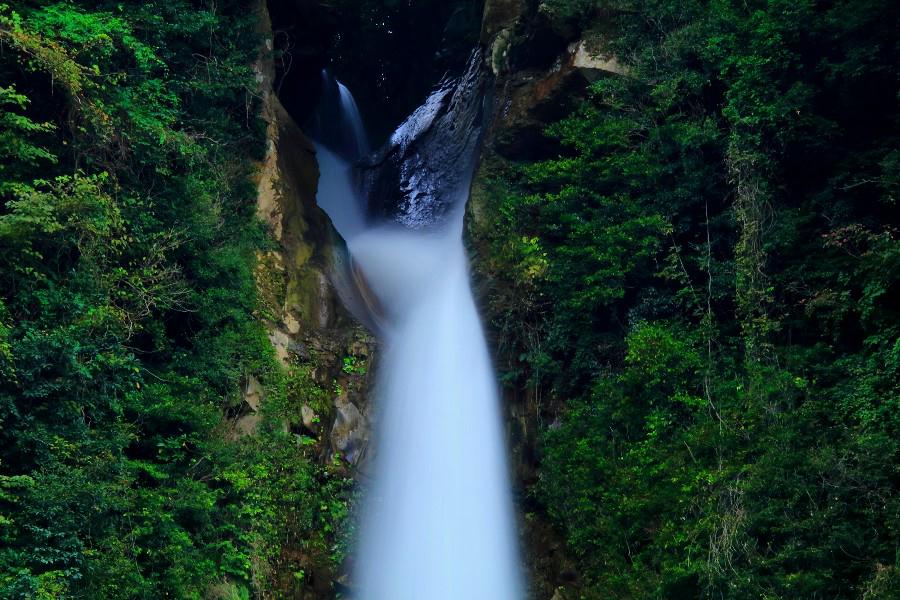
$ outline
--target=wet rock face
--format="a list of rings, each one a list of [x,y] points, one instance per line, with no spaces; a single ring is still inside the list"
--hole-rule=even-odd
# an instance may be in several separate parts
[[[369,199],[369,212],[375,218],[392,220],[412,229],[424,229],[439,222],[464,198],[475,163],[482,132],[483,102],[486,78],[481,50],[472,53],[464,74],[442,81],[423,105],[402,123],[382,148],[362,161],[357,167],[357,180],[363,196]]]
[[[321,416],[306,404],[286,427],[298,429],[318,441],[319,454],[324,462],[339,454],[349,467],[358,467],[363,460],[369,436],[368,407],[369,383],[367,373],[346,372],[341,362],[346,358],[369,360],[375,342],[345,307],[346,301],[341,292],[351,288],[341,280],[346,271],[342,266],[346,248],[323,211],[315,203],[318,174],[314,148],[275,97],[269,97],[267,115],[270,120],[270,154],[261,172],[258,212],[269,227],[280,248],[260,257],[257,282],[266,311],[269,337],[279,362],[289,371],[295,368],[312,366],[312,381],[323,389],[339,386],[343,391],[332,398],[330,407],[323,407]],[[324,430],[332,417],[334,421],[330,435]],[[323,427],[319,427],[318,418],[324,419]]]

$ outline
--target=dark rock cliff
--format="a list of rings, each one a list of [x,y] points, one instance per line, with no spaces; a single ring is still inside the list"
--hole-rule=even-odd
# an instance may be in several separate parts
[[[476,161],[484,123],[483,101],[486,90],[486,74],[483,68],[483,55],[479,49],[473,52],[465,69],[460,75],[445,77],[422,105],[399,126],[382,148],[363,161],[357,170],[363,196],[369,200],[369,208],[374,217],[391,219],[409,228],[418,229],[427,227],[441,220],[465,193]]]

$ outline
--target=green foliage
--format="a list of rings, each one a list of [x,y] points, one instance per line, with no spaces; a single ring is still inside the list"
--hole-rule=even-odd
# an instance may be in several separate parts
[[[342,370],[345,374],[352,375],[365,375],[367,372],[367,368],[365,365],[366,361],[355,356],[347,356],[343,358],[342,365]]]
[[[255,216],[252,160],[264,150],[252,66],[258,52],[257,16],[248,2],[177,2],[59,2],[0,5],[0,316],[0,598],[198,598],[273,595],[279,574],[299,568],[284,550],[298,547],[332,565],[342,548],[337,531],[347,514],[348,482],[308,459],[293,435],[282,433],[278,412],[270,409],[258,436],[226,443],[223,415],[244,378],[254,372],[272,389],[273,404],[287,376],[280,371],[262,325],[256,319],[255,257],[265,240]]]
[[[28,96],[17,93],[13,86],[0,89],[0,127],[0,176],[7,187],[0,192],[6,192],[11,181],[16,181],[16,170],[32,167],[42,161],[55,162],[56,157],[48,151],[32,142],[32,137],[37,134],[52,132],[53,126],[49,123],[36,123],[24,115],[13,111],[13,109],[23,110],[29,102]]]
[[[494,160],[485,188],[488,231],[476,231],[489,253],[483,264],[500,283],[489,300],[508,366],[506,384],[533,388],[535,397],[566,406],[543,437],[540,480],[532,492],[564,534],[582,575],[583,598],[893,598],[898,569],[898,374],[896,152],[898,142],[896,5],[873,0],[864,2],[550,2],[546,9],[569,25],[605,32],[605,44],[627,64],[629,76],[600,78],[579,108],[546,131],[561,144],[560,157],[524,165]]]

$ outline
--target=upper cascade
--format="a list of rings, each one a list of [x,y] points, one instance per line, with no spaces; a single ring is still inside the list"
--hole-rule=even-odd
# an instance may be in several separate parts
[[[335,80],[339,91],[341,110],[341,116],[346,120],[345,127],[349,129],[351,139],[349,144],[351,151],[355,151],[356,156],[360,157],[367,153],[369,149],[369,144],[363,123],[362,117],[353,95],[345,85],[339,81]]]
[[[333,76],[329,70],[321,70],[322,83],[322,97],[316,109],[305,126],[318,146],[326,148],[346,162],[356,161],[370,151],[368,138],[360,111],[350,90],[340,81]]]

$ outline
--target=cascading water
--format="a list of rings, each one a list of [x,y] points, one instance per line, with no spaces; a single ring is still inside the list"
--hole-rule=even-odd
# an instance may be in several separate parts
[[[330,217],[335,227],[347,241],[363,231],[366,223],[365,213],[352,185],[351,163],[357,160],[370,150],[361,115],[353,96],[347,87],[324,69],[322,69],[323,89],[322,101],[314,116],[311,125],[315,139],[320,176],[317,200],[319,205]]]
[[[339,81],[336,81],[339,92],[341,107],[341,112],[349,126],[350,131],[352,135],[352,141],[356,151],[356,156],[360,157],[368,151],[368,143],[361,115],[354,98],[347,87]]]
[[[512,508],[495,380],[470,286],[467,262],[462,241],[462,218],[474,161],[477,133],[470,127],[470,133],[461,136],[455,152],[447,148],[447,140],[435,138],[449,160],[425,173],[412,173],[407,159],[396,170],[406,183],[396,194],[413,196],[417,203],[416,214],[430,215],[429,227],[413,230],[396,224],[410,221],[397,218],[393,224],[365,225],[358,197],[354,196],[348,163],[320,147],[320,202],[347,241],[352,258],[380,303],[384,350],[378,393],[378,426],[373,480],[363,509],[354,597],[370,600],[516,600],[522,597]],[[475,91],[460,92],[463,77],[454,91],[449,83],[444,86],[395,133],[390,143],[404,150],[417,144],[412,133],[432,129],[448,119],[453,127],[466,126],[452,113],[473,114],[462,109]],[[447,204],[439,211],[422,205],[424,196]],[[420,142],[416,153],[418,162],[430,155],[427,142]],[[443,117],[435,119],[435,104],[441,104]],[[356,104],[342,101],[343,110],[354,110]],[[411,221],[423,225],[421,217]]]

